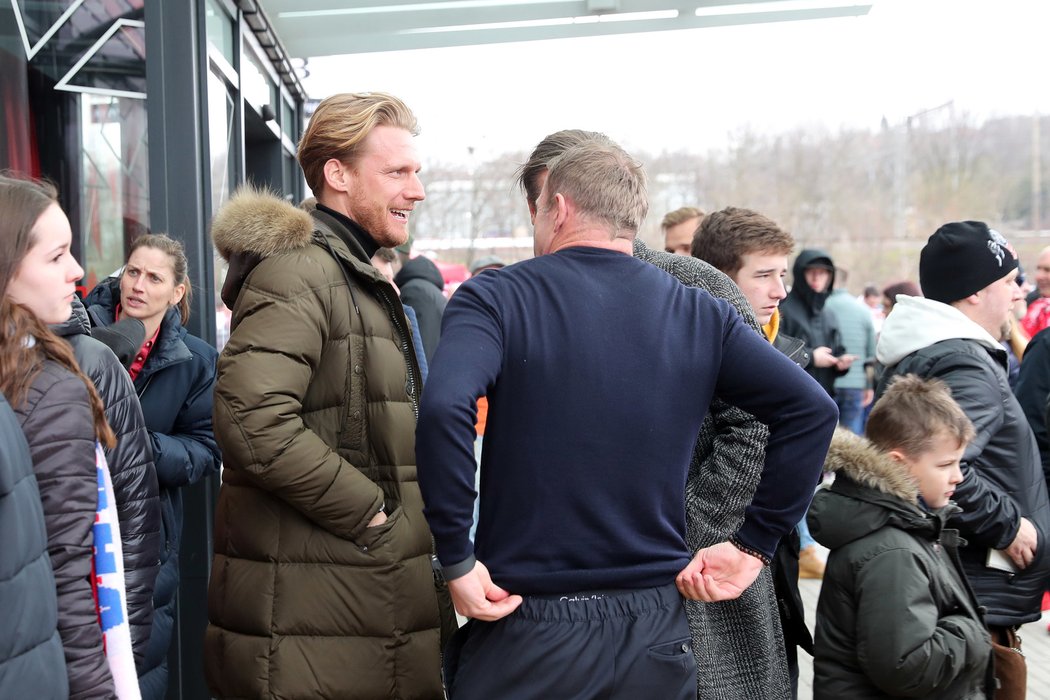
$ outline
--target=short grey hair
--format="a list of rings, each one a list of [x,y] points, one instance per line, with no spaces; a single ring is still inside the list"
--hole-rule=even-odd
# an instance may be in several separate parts
[[[648,211],[646,175],[641,164],[613,142],[589,141],[572,147],[550,161],[548,178],[546,183],[547,199],[542,205],[549,210],[554,195],[559,193],[573,201],[582,217],[594,222],[603,222],[610,226],[614,238],[634,238]]]

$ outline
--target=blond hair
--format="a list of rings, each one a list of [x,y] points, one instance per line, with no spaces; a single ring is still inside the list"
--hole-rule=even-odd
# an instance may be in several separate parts
[[[668,229],[694,218],[701,219],[705,216],[705,212],[699,208],[686,206],[677,209],[666,214],[660,224],[662,231],[666,233]]]
[[[310,188],[316,197],[321,195],[325,182],[324,166],[332,158],[351,165],[358,156],[364,141],[376,126],[390,126],[404,129],[418,136],[418,126],[416,118],[410,109],[398,98],[385,93],[370,93],[342,93],[330,96],[318,105],[298,145],[297,158]]]

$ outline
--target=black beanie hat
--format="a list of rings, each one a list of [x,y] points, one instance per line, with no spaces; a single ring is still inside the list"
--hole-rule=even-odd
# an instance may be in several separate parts
[[[944,303],[952,303],[977,292],[1005,276],[1018,267],[1018,262],[1005,239],[999,232],[978,221],[946,223],[932,235],[920,253],[919,274],[922,292],[928,298]]]

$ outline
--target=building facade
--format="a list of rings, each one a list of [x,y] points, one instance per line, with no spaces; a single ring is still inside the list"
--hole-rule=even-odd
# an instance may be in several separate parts
[[[218,298],[224,270],[210,243],[208,225],[213,213],[238,185],[251,181],[300,202],[305,185],[293,155],[304,117],[305,94],[293,66],[256,0],[0,0],[0,169],[48,179],[56,184],[74,233],[73,252],[85,269],[84,292],[121,267],[131,241],[144,232],[164,232],[185,243],[194,292],[189,331],[210,342],[221,344],[223,320],[229,317]],[[207,698],[200,652],[206,619],[206,590],[211,558],[211,524],[218,479],[193,486],[186,494],[178,627],[172,649],[170,698]]]

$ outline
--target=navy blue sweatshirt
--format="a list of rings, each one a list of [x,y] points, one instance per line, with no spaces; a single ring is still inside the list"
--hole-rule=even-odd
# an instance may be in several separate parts
[[[686,287],[659,269],[619,252],[577,246],[473,278],[459,288],[445,310],[441,338],[421,402],[417,436],[418,476],[439,558],[451,579],[470,570],[475,556],[488,567],[495,583],[516,594],[548,594],[601,589],[641,588],[669,584],[692,556],[685,542],[684,488],[698,431],[715,393],[771,426],[766,464],[789,465],[768,473],[737,539],[767,555],[806,511],[838,416],[835,404],[805,372],[744,324],[730,305],[700,290]],[[481,508],[475,546],[468,537],[473,513],[475,460],[473,450],[476,397],[486,395],[489,405],[481,473]]]

